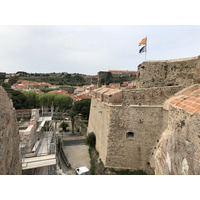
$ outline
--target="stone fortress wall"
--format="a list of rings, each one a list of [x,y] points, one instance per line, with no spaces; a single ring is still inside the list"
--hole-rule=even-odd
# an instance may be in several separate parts
[[[110,168],[131,169],[137,170],[142,169],[151,174],[153,173],[149,165],[150,158],[153,151],[152,146],[156,146],[162,132],[166,129],[167,125],[166,121],[168,113],[163,110],[162,103],[167,99],[182,89],[182,86],[170,86],[172,87],[156,88],[152,88],[132,90],[118,90],[107,88],[100,88],[92,92],[92,101],[90,111],[90,117],[89,121],[88,132],[94,132],[97,139],[96,147],[99,152],[101,159],[105,166]],[[132,138],[127,136],[127,132],[131,132],[135,135]],[[110,99],[106,98],[109,96]]]
[[[181,85],[185,87],[190,86],[190,85],[200,83],[200,56],[196,56],[198,57],[190,58],[173,60],[153,61],[148,61],[144,62],[138,66],[137,83],[137,88],[163,87],[166,86]]]
[[[150,174],[177,174],[181,174],[180,171],[175,170],[170,172],[161,170],[161,165],[158,161],[160,154],[155,152],[159,150],[158,146],[163,139],[163,135],[170,126],[172,131],[173,118],[180,115],[180,110],[172,116],[170,101],[185,93],[193,91],[198,88],[198,85],[185,89],[186,87],[199,82],[198,76],[199,64],[199,56],[192,59],[183,59],[176,61],[153,61],[141,63],[138,68],[138,76],[137,89],[119,91],[111,89],[100,88],[94,91],[92,95],[92,101],[91,105],[88,132],[94,132],[97,139],[96,147],[99,152],[100,157],[105,166],[110,168],[129,169],[137,170],[141,169]],[[169,162],[175,161],[166,155],[164,158],[164,165],[168,166]],[[184,115],[184,120],[189,120],[191,114]],[[183,165],[187,168],[186,161],[181,161],[181,169]],[[171,144],[168,148],[170,148],[174,151]],[[168,141],[165,137],[164,143]],[[176,164],[176,168],[180,167]],[[159,154],[159,156],[154,156]]]
[[[11,100],[9,98],[7,94],[1,86],[0,89],[0,111],[1,109],[0,116],[0,174],[7,175],[11,175],[22,174],[21,160],[20,156],[19,147],[19,139],[18,124],[16,118],[16,113]]]

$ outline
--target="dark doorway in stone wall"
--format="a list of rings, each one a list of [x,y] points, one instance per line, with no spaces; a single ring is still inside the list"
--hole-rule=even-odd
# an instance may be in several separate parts
[[[132,132],[130,131],[126,133],[126,139],[134,139],[135,134]]]

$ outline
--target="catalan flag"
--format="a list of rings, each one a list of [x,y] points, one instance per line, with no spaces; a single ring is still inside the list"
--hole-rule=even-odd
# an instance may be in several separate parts
[[[146,46],[143,46],[139,51],[139,53],[147,52],[146,51]]]
[[[143,38],[139,44],[139,46],[142,45],[146,45],[147,38]]]

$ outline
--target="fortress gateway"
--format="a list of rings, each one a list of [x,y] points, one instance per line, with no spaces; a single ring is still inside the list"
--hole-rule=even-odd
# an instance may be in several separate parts
[[[175,60],[155,61],[148,61],[144,62],[138,66],[137,83],[136,89],[119,90],[107,88],[99,88],[93,91],[90,113],[88,132],[94,132],[96,136],[96,148],[99,152],[99,155],[105,167],[121,169],[143,170],[150,174],[200,174],[200,56],[192,58]]]

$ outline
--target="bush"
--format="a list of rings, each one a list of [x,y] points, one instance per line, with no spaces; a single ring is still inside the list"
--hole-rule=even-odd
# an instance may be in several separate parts
[[[96,137],[94,133],[92,132],[90,133],[89,133],[86,139],[86,143],[91,147],[95,147],[96,143]]]
[[[68,125],[69,126],[67,122],[62,122],[59,127],[60,128],[64,129],[62,130],[66,132],[67,130]]]
[[[92,149],[90,147],[88,151],[89,151],[90,159],[90,160],[91,168],[90,166],[91,175],[95,175],[95,163],[93,159],[92,153]]]

